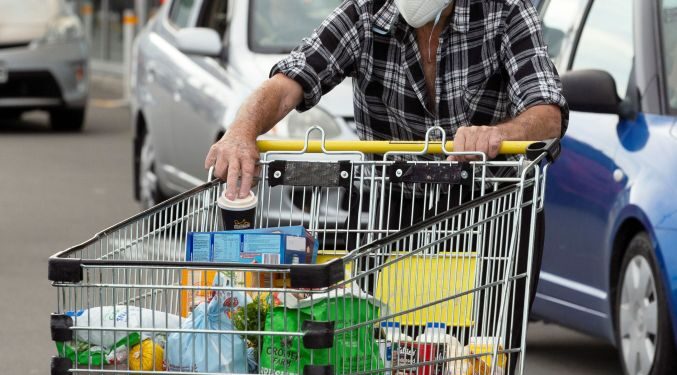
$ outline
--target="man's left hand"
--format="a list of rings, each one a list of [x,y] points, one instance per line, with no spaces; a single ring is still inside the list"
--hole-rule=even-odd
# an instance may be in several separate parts
[[[494,159],[498,154],[501,143],[506,139],[500,126],[469,126],[465,127],[460,127],[457,131],[454,140],[453,152],[481,152],[485,154],[489,160]],[[463,162],[479,160],[482,159],[478,156],[470,155],[453,155],[448,157],[448,160]]]

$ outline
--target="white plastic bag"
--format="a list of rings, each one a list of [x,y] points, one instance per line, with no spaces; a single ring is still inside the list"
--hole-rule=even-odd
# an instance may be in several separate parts
[[[247,374],[247,349],[241,336],[237,334],[212,334],[185,332],[175,332],[168,335],[165,351],[167,371],[198,372],[229,373]],[[209,303],[203,302],[194,309],[181,327],[186,330],[203,330],[230,331],[234,330],[232,322],[226,314],[226,309],[231,307],[234,298],[243,298],[235,293],[224,291],[218,291]],[[223,286],[226,282],[224,277],[217,275],[214,281],[214,286]]]
[[[78,311],[77,313],[70,313],[74,321],[75,327],[100,327],[109,328],[113,329],[109,331],[93,330],[76,330],[76,336],[79,341],[87,342],[92,345],[96,345],[101,346],[107,349],[112,349],[114,344],[131,333],[128,331],[115,331],[115,328],[138,328],[141,333],[142,338],[150,338],[152,332],[141,332],[145,329],[153,329],[157,328],[168,329],[175,329],[179,328],[181,319],[179,316],[158,311],[131,306],[120,305],[114,306],[95,307],[90,309]]]

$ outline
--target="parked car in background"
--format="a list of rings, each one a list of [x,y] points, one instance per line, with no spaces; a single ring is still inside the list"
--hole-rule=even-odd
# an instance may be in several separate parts
[[[546,199],[546,245],[539,287],[532,315],[605,339],[618,347],[625,374],[677,374],[677,355],[675,348],[677,317],[677,200],[674,195],[677,181],[677,0],[543,0],[540,5],[545,37],[550,53],[560,72],[566,97],[572,110],[569,129],[563,140],[561,157],[549,170]]]
[[[224,134],[244,99],[267,78],[272,66],[284,57],[340,4],[340,0],[318,0],[310,2],[302,0],[261,0],[239,1],[213,0],[174,0],[167,3],[136,39],[133,53],[132,120],[134,131],[134,190],[143,207],[149,207],[162,200],[203,183],[207,176],[204,166],[204,158],[210,146]],[[293,111],[263,138],[301,139],[312,125],[322,124],[328,139],[355,139],[351,83],[347,80],[322,98],[318,106],[304,113]],[[282,207],[293,204],[289,194]]]
[[[69,131],[81,130],[83,126],[88,94],[88,48],[79,18],[71,12],[71,7],[61,0],[0,0],[0,118],[19,117],[23,112],[31,110],[45,110],[49,112],[51,125],[54,130]]]

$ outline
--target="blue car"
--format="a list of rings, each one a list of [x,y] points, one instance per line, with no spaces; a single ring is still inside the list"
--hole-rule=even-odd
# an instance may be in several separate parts
[[[533,318],[554,322],[603,339],[618,347],[625,374],[677,374],[677,354],[674,347],[677,334],[677,0],[543,0],[538,4],[549,52],[561,75],[564,91],[571,109],[569,130],[563,140],[561,157],[549,171],[547,187],[546,244],[539,287],[533,309]]]

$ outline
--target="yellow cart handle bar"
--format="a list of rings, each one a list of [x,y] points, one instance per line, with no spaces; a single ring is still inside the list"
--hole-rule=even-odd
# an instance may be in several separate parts
[[[303,140],[261,140],[257,142],[260,152],[283,152],[304,151],[308,153],[337,152],[360,152],[368,154],[383,154],[389,152],[423,152],[426,147],[426,142],[422,141],[322,141],[315,140],[307,142]],[[509,155],[526,154],[531,160],[538,156],[546,151],[548,160],[552,162],[558,157],[560,148],[558,139],[543,141],[504,141],[498,150],[500,154]],[[427,142],[427,154],[443,154],[442,142]],[[448,141],[445,148],[449,152],[453,151],[454,141]]]

